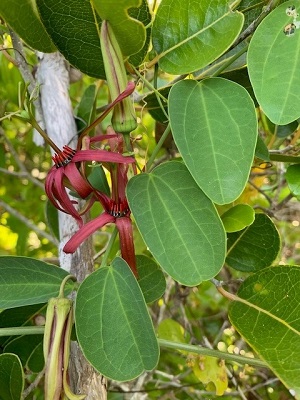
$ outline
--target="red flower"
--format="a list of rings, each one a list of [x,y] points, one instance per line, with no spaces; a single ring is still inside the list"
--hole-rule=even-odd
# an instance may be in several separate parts
[[[55,207],[61,211],[71,215],[82,225],[82,219],[79,213],[74,206],[78,202],[70,200],[66,188],[73,190],[75,192],[83,199],[87,198],[93,191],[93,189],[84,175],[84,172],[80,172],[80,163],[87,161],[93,162],[92,161],[116,163],[122,163],[126,164],[135,162],[133,158],[124,156],[121,154],[111,152],[104,150],[74,150],[67,146],[64,146],[63,150],[52,158],[55,164],[50,170],[46,179],[45,186],[46,194]]]
[[[107,166],[111,174],[112,190],[111,198],[104,193],[94,190],[94,197],[103,205],[104,212],[99,216],[80,227],[80,228],[65,245],[63,250],[67,253],[73,253],[83,241],[87,239],[92,234],[104,226],[110,223],[115,223],[119,233],[121,252],[122,257],[129,265],[137,277],[136,263],[134,249],[132,223],[130,217],[130,211],[125,194],[125,190],[127,182],[128,162],[134,163],[134,159],[130,157],[126,158],[127,163],[109,164]],[[111,138],[108,140],[111,150],[119,151],[123,151],[123,137],[120,135],[107,135]],[[115,156],[120,154],[116,152],[109,152],[107,153]]]
[[[78,142],[77,151],[65,145],[62,151],[52,144],[56,152],[53,159],[55,165],[50,170],[46,179],[45,186],[46,193],[49,199],[57,209],[73,216],[79,222],[79,229],[66,244],[63,250],[67,253],[73,253],[83,241],[97,230],[109,223],[115,223],[119,232],[121,252],[122,256],[132,269],[133,273],[137,276],[133,239],[133,233],[130,212],[125,194],[125,188],[128,180],[127,175],[129,164],[134,165],[135,161],[133,157],[123,155],[124,149],[123,136],[115,133],[112,127],[108,128],[108,134],[93,138],[87,136],[88,132],[104,118],[116,104],[132,93],[135,85],[130,81],[125,91],[120,94],[114,102],[109,105],[105,112],[82,133]],[[110,197],[92,187],[85,175],[85,165],[86,161],[91,162],[96,161],[102,163],[111,175],[112,188]],[[88,210],[95,201],[99,201],[103,205],[104,212],[98,217],[84,225],[81,215]],[[77,202],[69,198],[67,188],[75,192],[80,198],[89,200],[83,211],[78,211],[74,206]],[[90,143],[98,142],[106,139],[111,150],[89,149]]]

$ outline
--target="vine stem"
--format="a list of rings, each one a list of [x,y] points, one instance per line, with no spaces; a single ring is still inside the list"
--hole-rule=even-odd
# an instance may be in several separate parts
[[[172,349],[185,351],[190,353],[194,353],[218,358],[243,364],[247,364],[259,367],[268,367],[266,363],[262,361],[257,359],[234,354],[226,353],[218,350],[206,348],[201,346],[182,343],[167,340],[163,339],[158,339],[159,346],[163,348],[168,348]],[[22,326],[24,327],[4,328],[0,328],[0,336],[12,336],[27,335],[44,334],[44,326]]]
[[[259,367],[263,367],[268,368],[267,364],[260,360],[253,358],[243,356],[234,354],[226,353],[218,350],[206,348],[201,346],[182,343],[167,340],[163,339],[158,339],[158,344],[162,347],[179,350],[208,356],[235,362],[243,364],[247,364]]]
[[[148,171],[156,158],[158,153],[171,130],[170,124],[168,124],[164,132],[154,149],[146,165],[145,170]]]

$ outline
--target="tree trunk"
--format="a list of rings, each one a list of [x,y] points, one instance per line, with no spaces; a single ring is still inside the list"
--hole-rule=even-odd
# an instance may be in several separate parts
[[[40,86],[41,102],[46,130],[48,135],[61,150],[64,145],[69,145],[73,148],[76,148],[77,140],[77,135],[73,112],[68,92],[69,86],[69,73],[66,62],[62,56],[58,53],[45,54],[39,53],[40,63],[37,74],[37,82]],[[87,240],[74,254],[65,254],[62,249],[66,241],[77,231],[78,227],[76,221],[69,215],[59,212],[60,241],[59,256],[61,268],[62,267],[76,277],[78,281],[82,281],[85,277],[93,271],[93,259],[92,244],[91,240]],[[86,400],[106,400],[106,380],[94,370],[84,357],[77,343],[73,342],[71,348],[70,371],[70,379],[74,392],[80,394],[86,394]]]

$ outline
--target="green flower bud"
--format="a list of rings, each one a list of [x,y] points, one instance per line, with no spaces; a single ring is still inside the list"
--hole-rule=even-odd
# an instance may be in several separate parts
[[[112,29],[107,21],[102,21],[101,32],[100,38],[102,53],[106,77],[112,100],[116,99],[126,88],[128,83],[122,54],[117,40]],[[125,133],[129,133],[137,127],[136,117],[132,101],[129,96],[115,106],[113,111],[112,122],[113,127],[116,132]]]
[[[62,298],[51,298],[48,303],[46,315],[46,321],[44,335],[43,349],[46,366],[45,371],[45,400],[60,400],[63,396],[70,400],[81,400],[86,397],[83,395],[76,395],[72,393],[67,381],[67,375],[68,369],[70,340],[73,321],[73,313],[72,302],[70,299]]]

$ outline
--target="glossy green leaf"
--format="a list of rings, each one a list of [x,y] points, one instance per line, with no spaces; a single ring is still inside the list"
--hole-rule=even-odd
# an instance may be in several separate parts
[[[295,165],[290,165],[287,169],[286,174],[286,178],[290,191],[296,196],[300,196],[300,164],[293,164]]]
[[[24,379],[22,366],[20,361],[18,357],[13,354],[8,353],[0,355],[0,386],[1,390],[0,395],[1,400],[21,400],[24,387]]]
[[[294,390],[299,398],[300,394],[300,382],[299,378],[300,362],[299,356],[300,348],[300,270],[299,266],[277,266],[264,269],[248,278],[242,285],[237,294],[244,302],[236,301],[232,302],[229,309],[229,316],[232,324],[253,348],[267,363],[273,371],[288,388]]]
[[[179,162],[168,162],[157,167],[150,173],[137,175],[130,180],[127,186],[127,194],[130,207],[142,236],[153,255],[163,269],[177,281],[188,286],[196,285],[215,276],[220,270],[224,261],[225,234],[223,226],[213,204],[198,187],[184,164]]]
[[[219,78],[211,78],[198,83],[192,80],[181,81],[174,85],[170,92],[169,99],[169,112],[172,131],[175,142],[191,174],[199,186],[212,201],[219,204],[229,203],[235,200],[242,192],[247,182],[252,164],[257,138],[257,121],[255,109],[253,102],[246,90],[234,82]]]
[[[279,6],[266,17],[260,24],[254,33],[248,51],[248,67],[250,79],[258,102],[269,119],[275,124],[284,125],[296,120],[300,115],[300,82],[299,75],[294,72],[300,70],[300,54],[298,50],[300,43],[300,29],[295,29],[294,35],[289,36],[284,33],[284,29],[293,22],[293,17],[287,16],[286,11],[287,7],[293,5],[300,12],[300,0],[286,2]]]
[[[38,373],[38,372],[42,371],[43,368],[45,364],[43,350],[43,341],[41,341],[32,351],[27,361],[27,368],[34,373]]]
[[[270,218],[264,214],[256,214],[254,222],[242,231],[228,234],[228,239],[227,243],[228,249],[226,260],[226,264],[235,269],[247,272],[254,272],[264,268],[270,266],[277,256],[280,249],[280,237],[276,227]]]
[[[0,328],[16,327],[28,325],[33,325],[34,323],[33,318],[42,311],[44,305],[38,304],[33,305],[26,306],[20,307],[16,307],[11,309],[3,310],[0,314]],[[2,336],[4,337],[0,337],[0,346],[3,347],[13,338],[7,337]]]
[[[17,354],[24,367],[25,366],[39,344],[40,345],[43,341],[43,335],[25,335],[23,336],[15,337],[5,346],[4,351],[6,353],[12,353]]]
[[[96,11],[102,20],[107,20],[113,29],[121,49],[123,56],[129,56],[138,53],[143,48],[146,38],[146,30],[143,24],[139,21],[133,18],[128,15],[128,9],[133,8],[138,8],[141,4],[141,0],[92,0],[92,3]]]
[[[235,40],[240,32],[243,25],[244,18],[242,14],[231,10],[227,0],[201,0],[201,2],[196,2],[192,0],[162,0],[157,12],[153,27],[153,46],[159,58],[159,65],[161,69],[171,74],[182,74],[191,72],[204,67],[212,62],[228,49]]]
[[[111,379],[122,381],[133,379],[145,371],[153,369],[158,362],[159,352],[158,344],[142,292],[136,280],[125,261],[117,257],[109,267],[102,267],[87,277],[81,285],[78,291],[75,312],[76,329],[78,341],[87,360],[102,374]]]
[[[40,20],[40,18],[36,8],[35,0],[1,0],[0,5],[0,15],[25,42],[34,49],[47,53],[55,51],[56,49]]]
[[[25,257],[1,256],[0,259],[0,308],[6,309],[33,304],[38,304],[47,302],[49,298],[58,296],[61,282],[69,274],[59,267],[34,259]],[[73,287],[73,283],[67,283],[66,290],[69,294]]]
[[[158,299],[164,294],[166,287],[166,283],[164,275],[162,271],[156,263],[151,258],[141,255],[136,255],[137,268],[139,276],[138,282],[143,293],[146,303],[151,303]]]
[[[222,222],[227,233],[228,232],[233,232],[240,231],[246,227],[252,224],[255,218],[255,213],[253,208],[246,204],[239,204],[232,207],[221,216]]]
[[[88,75],[99,78],[105,79],[105,74],[100,44],[99,33],[101,22],[100,16],[98,18],[89,1],[68,0],[68,2],[61,0],[35,0],[43,23],[46,28],[48,33],[58,49],[72,65]]]

